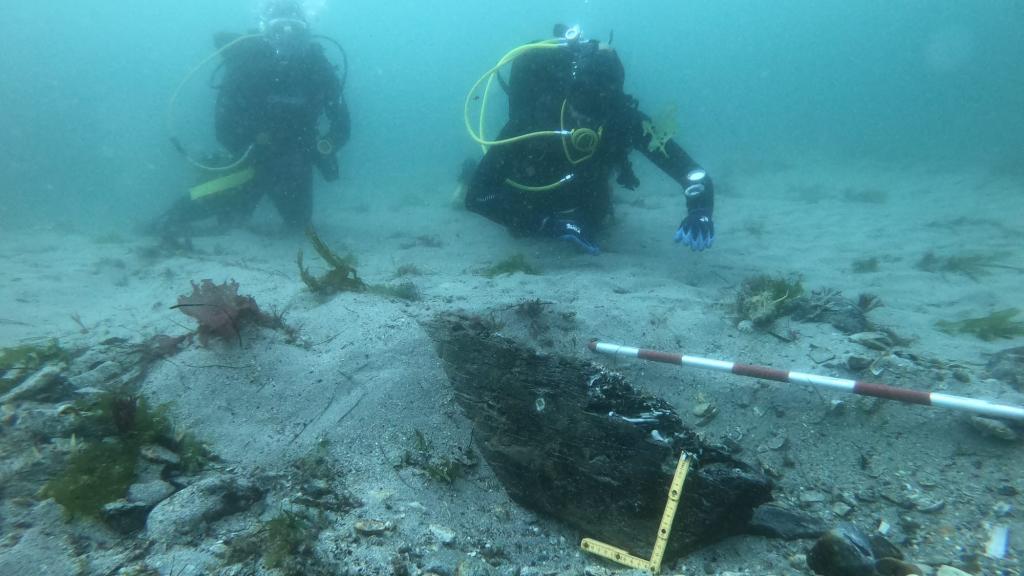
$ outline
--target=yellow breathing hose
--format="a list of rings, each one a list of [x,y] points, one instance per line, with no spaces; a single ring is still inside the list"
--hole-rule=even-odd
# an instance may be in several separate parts
[[[598,145],[603,131],[603,127],[599,127],[597,131],[589,128],[579,128],[571,130],[569,139],[575,149],[584,153],[584,155],[578,159],[574,159],[571,154],[565,138],[561,140],[563,146],[563,150],[568,161],[574,166],[590,159],[596,151]],[[565,133],[565,111],[569,100],[565,99],[562,104],[560,114],[560,126]]]
[[[464,106],[464,121],[466,129],[471,138],[480,145],[485,153],[490,146],[506,145],[540,137],[560,137],[565,156],[570,165],[575,166],[590,159],[596,151],[603,131],[603,127],[596,131],[589,128],[578,128],[570,130],[565,129],[565,111],[569,101],[564,98],[560,113],[560,130],[537,131],[497,140],[488,140],[485,135],[485,126],[486,110],[491,87],[501,68],[528,52],[560,47],[564,46],[564,39],[557,38],[523,45],[513,49],[504,55],[497,64],[482,75],[469,91]],[[555,182],[540,186],[531,186],[517,182],[509,178],[504,181],[508,184],[523,191],[540,192],[552,190],[561,186],[574,178],[571,172]],[[477,131],[474,131],[470,116],[470,105],[481,85],[483,85]],[[569,143],[576,150],[584,155],[574,159],[569,149]]]
[[[211,60],[217,57],[230,48],[243,41],[259,37],[263,34],[246,34],[234,39],[206,57],[192,68],[182,79],[176,88],[169,102],[165,120],[168,133],[172,141],[189,163],[196,167],[206,171],[217,172],[233,170],[244,163],[256,145],[251,143],[244,153],[236,160],[227,165],[221,166],[212,166],[204,164],[192,158],[187,152],[174,135],[174,112],[179,95],[182,90],[191,80],[193,76]]]
[[[491,86],[500,69],[525,53],[532,51],[561,47],[563,41],[559,39],[552,39],[523,45],[513,49],[504,55],[497,64],[482,75],[472,87],[467,96],[464,107],[464,121],[467,131],[472,139],[481,145],[485,153],[488,146],[509,144],[535,137],[550,136],[565,136],[561,131],[540,131],[500,140],[487,140],[484,134],[486,111]],[[485,81],[478,124],[478,130],[474,131],[470,118],[470,106],[476,93]]]

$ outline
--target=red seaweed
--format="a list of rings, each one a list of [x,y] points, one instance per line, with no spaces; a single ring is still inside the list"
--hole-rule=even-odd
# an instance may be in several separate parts
[[[199,285],[192,281],[193,294],[179,296],[177,305],[171,307],[178,309],[198,322],[197,332],[201,344],[205,346],[211,336],[226,340],[237,339],[241,345],[240,326],[247,322],[265,323],[266,318],[253,297],[238,294],[239,284],[233,280],[217,285],[209,279],[203,279]]]

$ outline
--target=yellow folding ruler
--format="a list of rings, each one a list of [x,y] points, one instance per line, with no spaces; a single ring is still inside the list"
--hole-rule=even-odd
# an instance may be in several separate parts
[[[583,539],[580,546],[583,550],[634,569],[647,570],[655,574],[660,571],[662,561],[678,506],[686,476],[689,470],[690,459],[684,451],[680,456],[669,491],[667,500],[657,535],[651,558],[645,559],[634,556],[626,551],[611,545],[588,538]]]

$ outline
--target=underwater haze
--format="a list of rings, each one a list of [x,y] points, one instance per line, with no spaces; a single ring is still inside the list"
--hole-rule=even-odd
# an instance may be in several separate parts
[[[317,31],[339,40],[348,52],[350,70],[346,92],[353,116],[353,138],[342,154],[342,195],[401,190],[425,194],[449,188],[462,158],[479,153],[464,133],[461,112],[467,90],[510,47],[549,35],[554,22],[579,23],[587,37],[613,40],[626,66],[627,88],[650,114],[677,106],[681,143],[713,172],[761,169],[776,162],[795,166],[814,161],[877,161],[942,169],[956,163],[1019,171],[1024,158],[1024,41],[1024,4],[1011,0],[974,1],[681,1],[614,2],[609,0],[486,2],[345,2],[339,0],[311,3]],[[124,227],[155,214],[194,181],[195,175],[170,144],[165,119],[170,97],[189,70],[213,51],[212,35],[219,30],[242,32],[255,26],[258,2],[181,0],[66,2],[6,2],[0,20],[0,68],[1,226],[52,225],[102,229]],[[176,132],[192,149],[213,150],[211,64],[199,72],[183,91],[176,112]],[[318,196],[319,212],[328,213],[334,195]]]
[[[327,104],[315,153],[308,103],[332,96],[331,72],[308,46],[293,12],[268,14],[259,0],[0,0],[0,576],[372,576],[614,576],[598,554],[672,574],[870,576],[1022,576],[1024,552],[1024,0],[360,0],[305,0],[305,9],[327,57],[344,71],[352,139],[336,150],[346,124],[342,108]],[[611,43],[625,68],[625,91],[640,103],[602,117],[601,106],[632,101],[603,91],[619,70],[611,52],[552,40],[556,24],[579,25],[583,38]],[[499,61],[528,54],[504,89],[478,90]],[[480,150],[509,119],[519,134]],[[226,166],[214,120],[226,145],[245,154]]]

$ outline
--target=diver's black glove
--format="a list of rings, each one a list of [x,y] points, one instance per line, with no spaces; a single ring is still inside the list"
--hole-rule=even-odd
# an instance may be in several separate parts
[[[628,159],[624,159],[620,165],[617,179],[617,183],[627,189],[634,190],[639,186],[640,182],[633,169],[631,164]]]
[[[714,204],[713,185],[711,180],[702,169],[690,171],[687,177],[688,184],[684,191],[688,212],[680,224],[674,236],[674,241],[688,246],[694,251],[702,251],[712,246],[714,239],[714,224],[712,218]]]
[[[337,155],[332,140],[326,137],[319,140],[317,144],[317,154],[315,162],[317,167],[325,181],[330,182],[336,181],[340,176]]]

